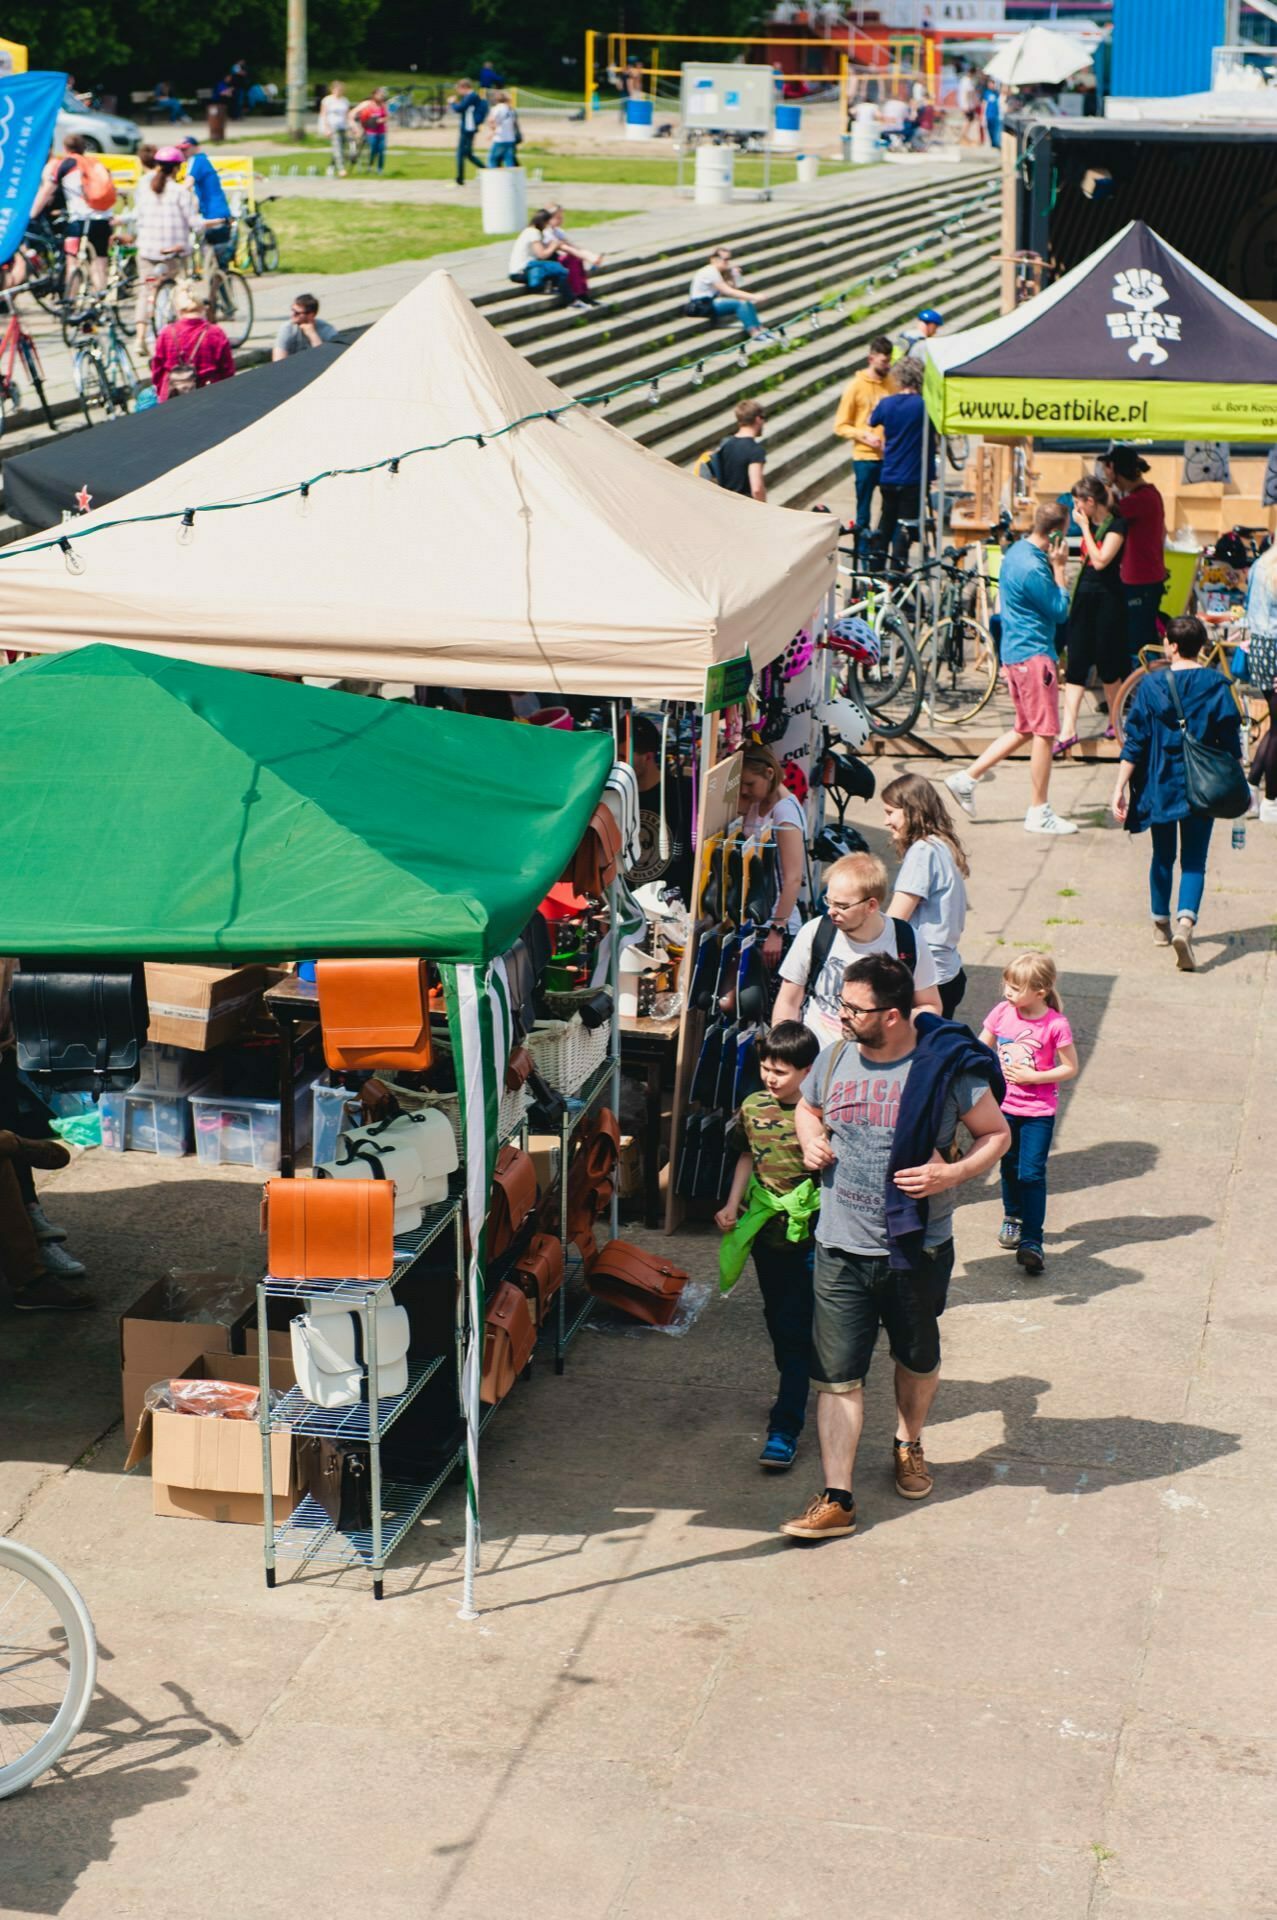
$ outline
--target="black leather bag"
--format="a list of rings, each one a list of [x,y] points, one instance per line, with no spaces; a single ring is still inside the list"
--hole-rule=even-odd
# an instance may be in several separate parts
[[[56,1091],[101,1093],[128,1089],[139,1079],[141,1047],[146,1043],[149,1016],[143,965],[109,972],[43,968],[27,963],[12,977],[11,1000],[18,1066],[36,1085]]]
[[[1167,678],[1182,743],[1186,795],[1194,810],[1218,819],[1236,819],[1247,813],[1250,802],[1250,791],[1241,761],[1224,750],[1212,747],[1189,732],[1173,670],[1168,670]]]
[[[298,1435],[295,1442],[300,1490],[316,1500],[339,1531],[349,1533],[370,1528],[372,1516],[370,1463],[368,1448],[317,1437]]]

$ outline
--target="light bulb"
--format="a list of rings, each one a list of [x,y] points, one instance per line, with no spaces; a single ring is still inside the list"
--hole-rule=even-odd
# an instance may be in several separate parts
[[[658,380],[653,379],[648,390],[647,400],[650,407],[659,407],[661,398]]]
[[[70,541],[63,536],[58,543],[63,555],[67,570],[71,575],[82,575],[85,571],[85,563],[82,557],[72,546]]]
[[[703,362],[698,361],[691,376],[691,385],[696,388],[703,386],[705,375]]]
[[[742,342],[739,350],[738,359],[738,365],[742,371],[748,370],[750,363],[746,345]]]
[[[299,489],[298,500],[298,508],[299,516],[303,518],[307,517],[309,509],[310,483],[302,483]]]
[[[195,510],[189,507],[182,512],[177,538],[180,546],[187,547],[193,544]]]

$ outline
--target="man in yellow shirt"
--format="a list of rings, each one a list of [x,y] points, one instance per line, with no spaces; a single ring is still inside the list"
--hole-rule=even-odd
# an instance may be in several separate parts
[[[842,393],[834,424],[834,434],[852,443],[856,496],[855,547],[858,560],[868,558],[873,496],[878,487],[882,453],[882,436],[869,428],[869,418],[880,400],[895,390],[890,374],[893,345],[887,335],[879,335],[870,342],[866,366],[856,372]]]

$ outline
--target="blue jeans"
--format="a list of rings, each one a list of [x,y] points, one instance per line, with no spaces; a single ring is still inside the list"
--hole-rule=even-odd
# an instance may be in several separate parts
[[[1132,663],[1140,648],[1147,646],[1157,647],[1161,644],[1157,624],[1157,614],[1164,589],[1161,584],[1136,585],[1126,585],[1123,590],[1127,611],[1128,634]]]
[[[1055,1123],[1054,1115],[1021,1115],[1005,1113],[1011,1133],[1011,1146],[1000,1164],[1004,1216],[1021,1221],[1021,1244],[1042,1248],[1047,1189],[1046,1169]]]
[[[735,318],[748,331],[758,330],[761,324],[755,306],[751,301],[743,299],[714,298],[713,303],[713,312],[717,318]]]
[[[488,163],[489,168],[513,167],[517,165],[516,146],[514,142],[494,142],[489,150]]]
[[[855,546],[858,554],[867,549],[871,525],[872,502],[880,482],[881,460],[853,460],[856,503],[855,534]]]
[[[456,176],[457,184],[464,184],[465,176],[465,165],[468,160],[475,168],[483,170],[485,164],[474,152],[475,132],[462,132],[459,137],[456,153]]]
[[[812,1353],[813,1283],[814,1240],[767,1246],[760,1237],[753,1243],[753,1259],[763,1301],[764,1315],[779,1376],[779,1390],[768,1417],[768,1433],[783,1433],[795,1439],[804,1427],[809,1389]]]
[[[386,137],[384,133],[371,132],[366,135],[366,150],[369,172],[375,166],[378,171],[384,171],[386,148]]]
[[[1179,821],[1154,823],[1151,828],[1150,898],[1153,918],[1169,919],[1173,872],[1178,851],[1181,872],[1177,906],[1177,915],[1198,918],[1204,891],[1206,865],[1213,823],[1211,815],[1192,812]]]
[[[512,279],[526,285],[529,290],[535,292],[547,283],[565,286],[568,279],[567,269],[559,262],[554,260],[531,260],[522,275],[510,275]]]

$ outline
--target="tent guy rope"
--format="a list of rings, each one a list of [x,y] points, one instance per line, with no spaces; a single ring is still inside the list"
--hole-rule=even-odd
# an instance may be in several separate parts
[[[659,376],[644,375],[614,388],[564,399],[563,405],[531,412],[491,429],[453,435],[443,441],[415,446],[362,465],[329,468],[286,486],[238,497],[150,513],[114,516],[71,535],[67,524],[43,541],[26,541],[10,549],[0,549],[0,563],[16,554],[61,549],[69,573],[83,574],[86,564],[74,543],[122,526],[177,522],[180,544],[192,545],[198,515],[242,510],[297,496],[304,513],[311,490],[322,481],[385,472],[394,479],[405,460],[467,444],[480,447],[542,421],[555,425],[564,414],[586,406],[603,408],[641,388],[659,396],[659,382],[688,374],[692,387],[702,386],[707,362],[732,357],[750,364],[745,343],[733,341],[695,354]],[[949,214],[938,228],[915,239],[889,262],[799,312],[778,326],[781,353],[789,349],[793,335],[831,313],[836,322],[850,318],[847,305],[854,292],[871,291],[883,281],[896,281],[928,246],[961,233],[967,220],[997,198],[1001,187],[987,188]]]

